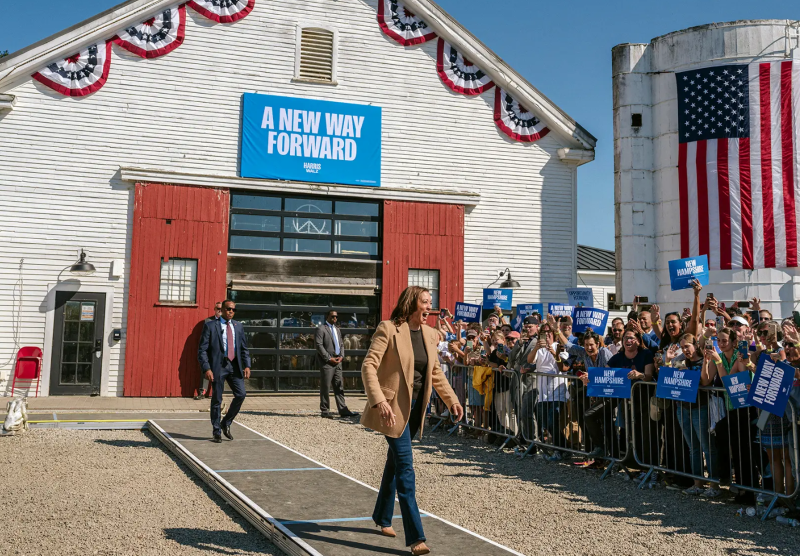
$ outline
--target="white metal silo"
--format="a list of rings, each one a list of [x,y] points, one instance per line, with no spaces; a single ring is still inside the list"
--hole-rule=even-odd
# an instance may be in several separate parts
[[[617,275],[617,291],[621,302],[631,302],[634,295],[643,295],[662,304],[662,314],[687,305],[691,299],[691,290],[671,292],[667,262],[681,257],[681,228],[678,162],[679,145],[678,96],[675,73],[715,66],[796,60],[800,66],[797,22],[788,20],[744,20],[699,26],[657,37],[647,44],[619,44],[612,50],[615,178],[615,208]],[[711,271],[710,284],[704,289],[726,303],[758,297],[762,299],[762,307],[771,311],[774,316],[788,316],[796,307],[800,284],[800,273],[796,266],[787,268],[785,263],[774,268],[735,268]],[[792,154],[795,170],[798,166],[800,147],[794,143]],[[800,120],[795,107],[791,121]],[[795,171],[795,184],[800,179]]]

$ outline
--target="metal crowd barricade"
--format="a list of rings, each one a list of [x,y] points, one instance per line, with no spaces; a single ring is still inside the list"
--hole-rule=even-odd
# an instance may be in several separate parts
[[[452,425],[448,432],[449,436],[461,429],[482,435],[487,433],[504,439],[498,450],[504,448],[510,441],[518,436],[519,428],[517,415],[519,406],[517,393],[519,382],[518,375],[512,370],[501,371],[497,369],[459,365],[451,365],[447,373],[449,383],[465,411],[464,418],[459,423],[452,422],[447,409],[435,401],[431,409],[431,417],[440,421],[431,428],[431,432],[448,423]],[[476,384],[480,386],[482,392],[475,388]]]
[[[520,405],[520,426],[523,439],[531,444],[522,455],[523,458],[536,447],[549,451],[559,460],[561,453],[569,453],[609,462],[601,478],[605,478],[611,471],[614,465],[619,463],[628,456],[629,448],[628,433],[629,413],[627,400],[612,398],[591,398],[587,396],[587,388],[581,378],[563,373],[551,373],[532,372],[523,374],[523,382],[526,386]]]
[[[759,431],[755,425],[760,411],[751,407],[728,410],[724,388],[700,387],[696,403],[680,402],[656,398],[656,382],[636,382],[632,388],[631,409],[633,457],[636,463],[647,472],[638,487],[642,489],[655,472],[661,472],[672,478],[684,477],[704,483],[728,484],[733,488],[772,498],[762,517],[766,519],[779,498],[790,499],[796,496],[800,487],[797,465],[798,457],[798,412],[791,398],[785,415],[781,417],[771,416],[764,431]],[[785,459],[785,451],[791,455],[791,466],[787,469],[776,460]]]

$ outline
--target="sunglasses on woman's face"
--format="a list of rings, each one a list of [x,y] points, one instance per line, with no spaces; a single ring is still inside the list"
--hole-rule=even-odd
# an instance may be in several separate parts
[[[770,332],[768,331],[770,330],[760,330],[758,333],[759,336],[768,336]]]

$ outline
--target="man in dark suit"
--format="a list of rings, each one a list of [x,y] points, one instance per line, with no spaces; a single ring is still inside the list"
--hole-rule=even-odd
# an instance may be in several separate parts
[[[222,303],[222,313],[221,318],[205,322],[199,347],[198,358],[205,375],[213,385],[213,394],[210,411],[214,442],[220,443],[223,432],[228,439],[234,440],[229,427],[238,413],[246,396],[244,380],[250,377],[251,360],[242,323],[232,320],[235,313],[235,303],[231,300],[227,300]],[[221,423],[221,407],[224,385],[226,380],[235,397]]]
[[[209,386],[211,383],[206,375],[204,370],[201,371],[202,388],[199,390],[197,396],[193,399],[197,400],[201,400],[208,396],[209,396]],[[221,318],[222,310],[222,302],[216,302],[213,315],[205,319],[204,322],[217,321]],[[223,402],[222,410],[224,411],[224,404]]]
[[[338,314],[334,309],[326,313],[326,323],[317,327],[315,335],[316,355],[317,363],[321,370],[320,399],[320,410],[323,418],[333,418],[334,414],[330,410],[329,390],[333,387],[337,408],[340,416],[345,417],[359,416],[347,408],[345,400],[342,373],[342,361],[344,357],[344,348],[341,333],[337,325],[338,319]]]

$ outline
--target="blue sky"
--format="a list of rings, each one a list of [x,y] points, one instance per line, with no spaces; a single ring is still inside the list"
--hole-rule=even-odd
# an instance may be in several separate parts
[[[610,249],[614,248],[613,193],[613,147],[611,69],[611,47],[626,42],[647,42],[654,37],[673,31],[707,23],[745,19],[800,18],[800,4],[774,0],[672,0],[668,2],[633,0],[574,0],[570,2],[542,2],[531,0],[436,0],[441,6],[598,139],[596,160],[579,168],[578,205],[578,243]],[[7,25],[0,34],[0,51],[6,49],[12,52],[118,4],[119,0],[40,0],[14,3],[15,21],[27,22],[22,25]]]

